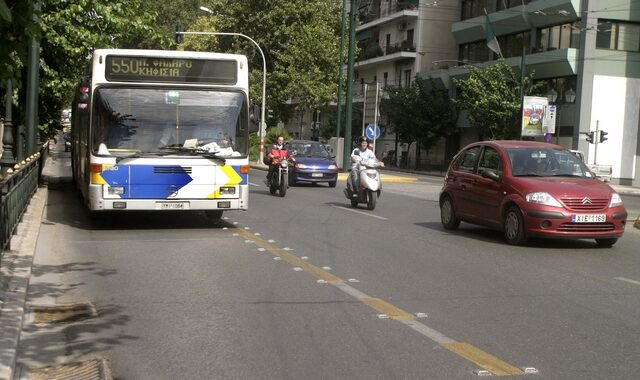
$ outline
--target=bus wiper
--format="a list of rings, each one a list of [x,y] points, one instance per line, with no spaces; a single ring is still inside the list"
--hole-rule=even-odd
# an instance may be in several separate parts
[[[117,156],[116,159],[116,163],[117,163],[125,159],[136,158],[144,157],[142,153],[134,153],[134,154],[122,156]]]
[[[226,163],[226,158],[219,156],[219,154],[215,152],[210,152],[206,150],[201,149],[200,149],[193,150],[193,153],[199,155],[204,158],[213,159],[221,160],[224,166]]]

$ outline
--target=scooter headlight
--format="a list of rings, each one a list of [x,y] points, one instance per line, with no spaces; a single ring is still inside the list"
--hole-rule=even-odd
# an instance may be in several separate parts
[[[280,167],[287,168],[288,166],[288,161],[286,160],[282,160],[280,164],[282,166]]]

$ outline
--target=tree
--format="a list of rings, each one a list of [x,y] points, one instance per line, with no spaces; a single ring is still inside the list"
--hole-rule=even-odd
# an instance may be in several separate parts
[[[206,31],[231,32],[239,32],[252,38],[259,44],[265,55],[267,70],[267,107],[274,110],[276,119],[289,120],[296,110],[286,106],[292,99],[298,106],[311,110],[317,110],[336,98],[337,90],[339,39],[341,16],[341,2],[318,0],[290,0],[286,1],[270,0],[210,0],[203,5],[212,10],[216,30]],[[252,99],[262,103],[262,58],[254,45],[245,39],[234,37],[216,37],[208,39],[212,42],[211,48],[225,52],[243,52],[250,60],[250,94]],[[189,26],[188,31],[197,31],[193,28],[202,26],[199,20],[197,25]]]
[[[40,0],[40,10],[36,15],[37,23],[30,17],[34,1],[0,1],[0,74],[2,85],[10,78],[18,95],[13,118],[16,124],[22,123],[25,117],[24,112],[26,86],[22,85],[26,77],[23,73],[31,38],[36,37],[40,43],[40,62],[38,104],[39,130],[44,137],[52,136],[62,127],[60,123],[60,111],[71,103],[75,86],[83,73],[90,53],[96,48],[137,48],[171,46],[171,40],[156,31],[155,22],[157,14],[144,10],[142,0],[117,1],[101,0],[77,0],[72,2],[61,0]]]
[[[461,109],[468,110],[468,119],[471,125],[477,129],[480,135],[480,139],[512,139],[520,136],[521,102],[521,77],[501,58],[497,63],[484,68],[471,67],[468,79],[454,79],[454,83],[458,88],[458,95],[457,102]],[[534,84],[533,80],[534,72],[522,78],[523,94],[539,95],[543,83]]]
[[[449,135],[455,131],[458,112],[456,106],[445,88],[438,88],[433,80],[416,77],[409,87],[398,87],[389,89],[389,97],[381,101],[381,110],[387,117],[391,125],[393,132],[397,134],[400,141],[408,144],[417,143],[416,152],[417,163],[420,163],[421,148],[428,150],[441,138]]]

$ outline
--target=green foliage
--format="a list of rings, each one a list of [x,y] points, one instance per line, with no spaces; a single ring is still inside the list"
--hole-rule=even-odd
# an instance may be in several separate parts
[[[91,52],[98,48],[156,48],[170,45],[170,40],[156,31],[156,22],[157,14],[144,10],[142,0],[115,1],[107,0],[76,0],[72,2],[61,0],[40,0],[41,10],[36,14],[38,22],[33,22],[30,14],[33,1],[18,1],[8,8],[12,17],[9,24],[4,17],[0,17],[0,64],[0,79],[3,85],[8,78],[14,81],[14,85],[20,94],[17,99],[14,120],[17,124],[23,123],[26,87],[23,83],[26,78],[24,74],[28,50],[32,37],[38,38],[40,45],[40,61],[38,107],[39,130],[43,136],[52,136],[62,127],[60,123],[60,111],[71,103],[75,86],[83,74]]]
[[[288,131],[283,128],[273,127],[266,130],[264,145],[265,152],[269,146],[274,144],[278,136],[282,135],[286,141],[292,139],[292,137]],[[259,135],[258,132],[249,134],[249,157],[250,161],[257,161],[259,157],[260,147],[260,142]]]
[[[341,2],[321,0],[242,0],[209,0],[202,4],[214,12],[216,32],[240,32],[254,39],[259,45],[264,53],[267,67],[267,107],[274,110],[276,118],[284,121],[289,120],[294,111],[286,104],[291,98],[297,102],[298,106],[313,110],[320,108],[336,98],[339,56],[339,37],[341,18]],[[237,37],[218,37],[215,48],[225,52],[240,52],[250,58],[250,97],[257,102],[262,102],[263,63],[260,53],[250,41]],[[188,30],[196,31],[191,25]]]
[[[381,103],[381,111],[386,114],[393,130],[398,136],[400,141],[410,144],[416,142],[427,150],[442,137],[447,136],[454,132],[457,120],[458,111],[453,101],[450,97],[446,89],[438,88],[433,81],[418,77],[409,87],[399,87],[390,89],[388,99],[383,99]]]
[[[501,58],[496,64],[483,68],[471,67],[468,79],[454,79],[454,83],[459,88],[457,101],[460,107],[467,110],[469,123],[478,130],[481,139],[512,139],[520,136],[521,119],[521,77]],[[543,83],[533,84],[534,72],[522,78],[522,84],[525,95],[539,95]]]

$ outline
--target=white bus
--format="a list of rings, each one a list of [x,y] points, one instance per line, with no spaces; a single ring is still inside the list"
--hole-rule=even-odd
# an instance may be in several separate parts
[[[72,169],[74,182],[91,213],[112,210],[204,210],[209,217],[220,218],[224,210],[248,210],[248,149],[249,121],[248,66],[246,57],[241,55],[199,52],[146,50],[100,49],[94,52],[87,75],[80,83],[74,100],[72,116]]]

